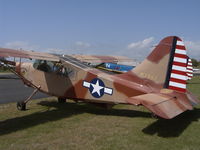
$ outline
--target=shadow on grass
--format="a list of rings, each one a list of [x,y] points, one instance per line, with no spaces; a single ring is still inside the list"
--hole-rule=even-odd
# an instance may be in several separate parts
[[[60,104],[55,101],[43,101],[37,104],[40,105],[51,108],[56,108],[52,110],[48,109],[46,111],[42,112],[38,112],[28,115],[20,117],[9,119],[2,121],[0,121],[0,136],[3,135],[22,130],[41,124],[51,121],[56,121],[64,118],[83,113],[89,113],[99,115],[123,116],[126,117],[136,117],[151,118],[151,114],[150,113],[138,111],[122,109],[112,109],[106,110],[89,104],[81,103],[75,104],[77,103],[68,103]],[[142,130],[145,134],[153,135],[156,134],[161,137],[176,137],[180,136],[183,131],[194,121],[198,121],[200,117],[200,109],[195,109],[192,111],[188,111],[182,114],[171,120],[167,120],[161,119],[157,120]]]
[[[102,108],[99,108],[95,106],[89,104],[77,103],[79,104],[73,103],[68,103],[60,104],[55,101],[56,102],[50,101],[43,101],[37,104],[51,108],[53,108],[51,107],[57,108],[52,110],[48,109],[44,112],[38,112],[28,115],[5,120],[4,121],[0,121],[0,136],[3,135],[22,130],[41,124],[51,121],[56,121],[64,118],[83,113],[89,113],[99,115],[110,115],[115,116],[136,117],[147,117],[147,118],[151,117],[150,113],[138,111],[130,110],[118,109],[114,109],[106,110]]]
[[[193,109],[195,110],[185,112],[182,114],[178,116],[173,119],[170,120],[160,119],[155,122],[151,124],[147,127],[142,130],[143,132],[147,134],[152,135],[156,134],[161,137],[177,137],[181,135],[181,134],[192,122],[197,121],[200,117],[200,109]]]

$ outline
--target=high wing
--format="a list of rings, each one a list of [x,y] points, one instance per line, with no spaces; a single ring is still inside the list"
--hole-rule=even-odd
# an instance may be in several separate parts
[[[69,55],[73,58],[76,59],[81,62],[90,66],[98,69],[103,70],[110,72],[117,73],[122,73],[127,72],[134,68],[137,64],[136,60],[128,58],[129,57],[121,56],[107,56],[89,55]]]
[[[129,63],[133,62],[133,59],[127,58],[129,57],[121,56],[106,56],[90,55],[69,55],[72,57],[81,61],[81,62],[90,63],[95,63],[97,64],[109,62],[116,63]]]
[[[52,61],[59,61],[60,59],[60,57],[65,56],[69,58],[74,60],[74,62],[80,62],[93,67],[99,66],[100,64],[107,63],[113,63],[118,64],[116,63],[125,64],[123,63],[133,64],[134,61],[131,59],[127,57],[123,56],[106,56],[88,55],[57,55],[46,53],[32,51],[18,50],[11,49],[5,48],[0,48],[0,57],[4,57],[6,58],[11,57],[15,57],[31,59],[47,60]],[[102,68],[102,67],[98,69],[105,69],[106,71],[106,67]],[[112,71],[113,70],[109,70],[107,67],[108,71]]]
[[[64,57],[68,61],[72,62],[76,64],[83,65],[81,66],[86,65],[95,68],[108,71],[108,72],[121,73],[131,70],[128,68],[133,68],[126,65],[119,65],[125,63],[132,64],[130,63],[134,61],[133,60],[128,58],[129,57],[121,56],[107,56],[87,55],[65,55],[51,54],[39,52],[29,51],[21,50],[17,50],[5,48],[0,48],[0,57],[6,58],[11,57],[15,57],[31,59],[35,59],[53,61],[59,61],[61,60],[59,59]],[[10,64],[14,65],[15,63],[11,61],[6,60],[1,58],[1,61]]]
[[[30,51],[21,50],[17,50],[5,48],[0,48],[0,57],[18,57],[22,58],[35,59],[45,60],[54,61],[59,61],[59,57],[51,54],[45,53],[36,52]]]

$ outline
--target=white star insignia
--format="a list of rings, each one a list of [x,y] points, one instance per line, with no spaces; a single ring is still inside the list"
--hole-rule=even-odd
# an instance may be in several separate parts
[[[90,84],[94,87],[93,88],[92,94],[96,92],[100,97],[100,90],[104,88],[105,87],[100,86],[99,84],[99,80],[97,80],[96,84]]]
[[[89,89],[93,88],[92,91],[90,91],[93,96],[96,97],[92,94],[97,93],[99,97],[103,96],[105,94],[112,95],[113,93],[113,89],[108,87],[100,86],[99,83],[100,80],[96,80],[96,83],[95,84],[85,81],[83,81],[83,87],[85,87]],[[103,89],[103,93],[99,92]]]

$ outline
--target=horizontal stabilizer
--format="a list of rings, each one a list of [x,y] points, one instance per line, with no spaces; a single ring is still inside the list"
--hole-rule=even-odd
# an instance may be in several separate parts
[[[144,106],[152,112],[158,116],[163,117],[161,118],[169,119],[173,118],[183,112],[187,110],[189,110],[193,109],[192,105],[189,103],[185,102],[180,99],[170,96],[161,94],[149,93],[150,94],[146,94],[132,97],[128,99],[128,102],[132,104],[140,104]]]

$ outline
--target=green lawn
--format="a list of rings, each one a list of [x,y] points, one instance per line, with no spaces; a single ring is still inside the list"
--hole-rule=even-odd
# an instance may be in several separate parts
[[[200,106],[195,109],[196,110],[186,112],[172,120],[156,119],[151,118],[150,113],[145,108],[126,105],[118,105],[109,110],[102,109],[89,104],[79,103],[77,104],[71,101],[65,104],[58,104],[55,98],[50,98],[31,101],[28,105],[28,111],[20,111],[16,110],[15,103],[0,105],[0,149],[3,150],[9,149],[18,150],[25,150],[30,149],[43,150],[47,149],[54,150],[60,149],[75,150],[113,150],[134,150],[196,150],[200,149]],[[188,83],[188,88],[200,98],[200,77],[196,77]]]
[[[5,72],[6,73],[11,72],[8,68],[0,66],[0,73],[3,72],[4,73]]]

